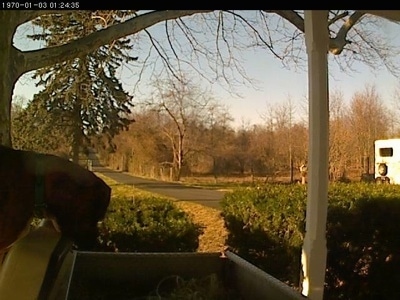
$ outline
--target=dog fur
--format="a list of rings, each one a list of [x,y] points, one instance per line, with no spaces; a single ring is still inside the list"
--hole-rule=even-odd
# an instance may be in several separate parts
[[[105,182],[93,173],[78,165],[60,157],[28,151],[17,150],[0,145],[0,252],[16,241],[30,223],[34,214],[38,200],[45,203],[46,207],[43,211],[45,217],[55,220],[60,230],[64,236],[71,238],[80,249],[89,249],[95,245],[98,233],[97,222],[104,218],[110,201],[111,189]]]

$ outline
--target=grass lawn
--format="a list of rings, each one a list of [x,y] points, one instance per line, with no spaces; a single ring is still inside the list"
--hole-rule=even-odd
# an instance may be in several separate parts
[[[227,235],[227,231],[224,225],[224,223],[219,210],[204,206],[195,203],[184,201],[180,201],[176,200],[176,205],[191,216],[194,222],[204,227],[204,232],[200,237],[198,252],[221,252],[225,250],[225,242]],[[132,198],[149,195],[155,195],[155,194],[135,188],[131,185],[120,184],[113,180],[101,174],[97,173],[96,175],[101,178],[111,187],[112,191],[111,197],[121,197]],[[162,196],[163,199],[175,200],[175,199]]]

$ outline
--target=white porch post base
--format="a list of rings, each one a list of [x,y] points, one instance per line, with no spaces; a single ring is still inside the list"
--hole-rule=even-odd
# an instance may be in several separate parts
[[[308,239],[304,243],[302,252],[301,261],[303,269],[302,294],[312,299],[323,299],[324,286],[325,270],[326,264],[325,264],[327,252],[326,243],[325,239],[323,240],[312,240]],[[312,263],[311,264],[310,260],[311,259],[316,262]]]

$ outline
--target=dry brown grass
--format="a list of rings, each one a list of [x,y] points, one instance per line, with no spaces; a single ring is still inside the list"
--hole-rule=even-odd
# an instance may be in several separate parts
[[[227,236],[227,231],[224,225],[224,222],[219,210],[204,206],[199,204],[188,202],[177,202],[178,206],[192,217],[194,222],[203,226],[204,230],[203,234],[199,237],[199,245],[198,252],[221,252],[225,250],[225,243]]]
[[[220,214],[220,210],[204,206],[196,203],[184,201],[176,201],[177,206],[190,215],[195,223],[201,225],[203,228],[203,233],[199,239],[199,243],[198,252],[221,252],[225,250],[225,241],[227,237],[227,231],[224,225],[224,221]],[[135,188],[133,186],[120,184],[113,180],[101,174],[96,173],[96,175],[103,179],[112,189],[112,197],[118,196],[122,196],[130,198],[153,195],[152,193]],[[167,199],[175,200],[175,199],[162,196]]]

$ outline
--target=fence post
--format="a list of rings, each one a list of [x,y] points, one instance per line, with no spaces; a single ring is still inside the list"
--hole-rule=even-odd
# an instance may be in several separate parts
[[[93,170],[92,165],[93,167],[93,163],[92,160],[87,160],[87,168],[90,172],[91,171]]]

